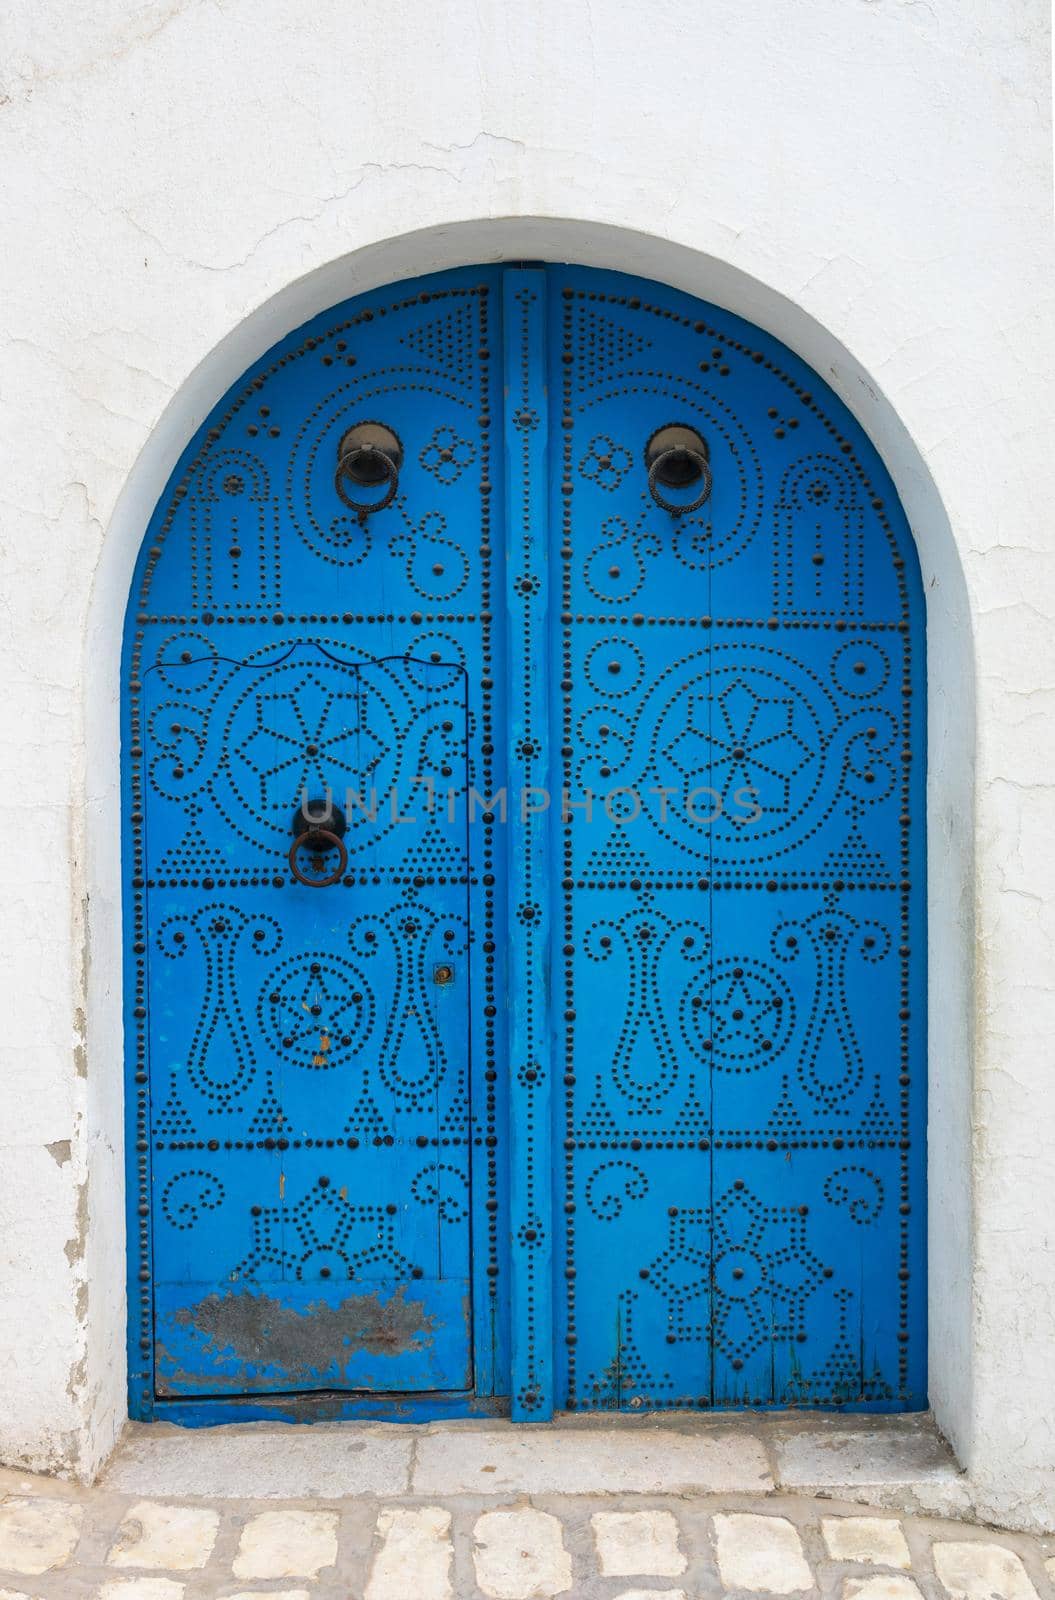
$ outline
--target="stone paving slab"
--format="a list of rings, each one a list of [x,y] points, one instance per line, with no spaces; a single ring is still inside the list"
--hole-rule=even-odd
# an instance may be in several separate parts
[[[468,1495],[355,1495],[279,1503],[270,1497],[142,1497],[103,1485],[87,1491],[7,1472],[0,1474],[0,1600],[550,1600],[770,1600],[779,1595],[811,1600],[1055,1600],[1055,1539],[992,1531],[960,1521],[863,1511],[847,1502],[783,1494],[567,1495],[512,1492]]]
[[[934,1430],[856,1427],[847,1430],[809,1428],[775,1434],[772,1439],[776,1479],[781,1489],[808,1494],[830,1493],[880,1506],[905,1507],[947,1515],[969,1512],[970,1492],[945,1443]]]
[[[759,1439],[747,1433],[683,1433],[646,1426],[637,1430],[611,1429],[579,1432],[527,1425],[516,1429],[456,1430],[428,1434],[419,1441],[411,1482],[413,1492],[422,1494],[511,1493],[538,1494],[763,1492],[774,1487],[767,1455]]]
[[[146,1496],[260,1499],[338,1499],[354,1495],[388,1496],[408,1493],[415,1437],[410,1429],[396,1424],[274,1427],[269,1424],[250,1424],[199,1430],[143,1428],[129,1429],[102,1477],[104,1488]]]
[[[774,1440],[780,1478],[788,1487],[837,1485],[855,1481],[874,1484],[945,1480],[950,1472],[949,1450],[936,1434],[916,1431],[900,1433],[858,1427],[848,1432],[834,1432],[830,1429],[799,1431]]]

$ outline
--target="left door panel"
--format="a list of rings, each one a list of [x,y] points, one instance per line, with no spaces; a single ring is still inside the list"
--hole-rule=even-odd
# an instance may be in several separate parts
[[[445,794],[467,774],[466,676],[460,664],[402,656],[379,660],[301,640],[263,649],[246,662],[186,649],[143,674],[144,760],[151,799],[146,820],[146,954],[151,999],[147,1038],[151,1082],[152,1220],[156,1392],[160,1398],[335,1391],[365,1393],[466,1391],[473,1386],[470,1169],[464,1130],[469,1122],[468,874],[464,812],[430,801],[429,785],[442,774]],[[273,865],[290,844],[303,803],[325,807],[322,833],[295,858],[304,882]],[[446,866],[423,883],[421,861]]]

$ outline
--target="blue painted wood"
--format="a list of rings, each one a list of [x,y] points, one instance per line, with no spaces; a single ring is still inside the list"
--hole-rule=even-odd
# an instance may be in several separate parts
[[[455,1410],[508,1390],[507,1282],[497,1271],[505,1228],[505,1085],[495,1070],[497,994],[505,994],[504,836],[490,836],[468,824],[468,789],[495,780],[492,564],[493,436],[501,406],[500,277],[493,269],[365,297],[328,313],[277,346],[220,402],[187,449],[154,516],[137,569],[126,642],[127,871],[129,875],[130,1227],[132,1249],[131,1403],[134,1414],[193,1416],[191,1396],[266,1396],[334,1394],[361,1413],[364,1395],[421,1396],[425,1415],[443,1392]],[[337,444],[352,424],[382,416],[405,450],[392,504],[360,519],[334,493]],[[295,809],[306,785],[312,797],[329,789],[348,817],[348,865],[340,881],[320,890],[294,883],[287,858]]]
[[[563,772],[567,785],[609,799],[566,827],[559,873],[565,942],[550,985],[570,1017],[562,1036],[564,1167],[557,1403],[589,1410],[797,1404],[891,1411],[925,1405],[924,1114],[925,1032],[923,604],[912,538],[882,463],[842,404],[789,350],[733,316],[653,284],[583,269],[552,267],[549,370],[559,376],[565,470],[553,483],[554,516],[562,517]],[[667,511],[649,495],[642,454],[653,431],[671,422],[696,428],[709,447],[714,488],[697,512]]]
[[[208,655],[196,662],[156,665],[144,674],[145,747],[153,794],[145,840],[158,880],[146,893],[146,923],[155,961],[147,1042],[160,1106],[155,1106],[155,1293],[157,1388],[159,1395],[338,1388],[406,1391],[471,1388],[465,966],[468,938],[464,820],[428,807],[413,785],[450,764],[464,788],[467,715],[464,668],[403,657],[366,663],[300,642],[244,665]],[[361,874],[320,889],[279,877],[253,884],[252,849],[259,841],[288,846],[300,796],[329,799],[348,819],[347,847]],[[448,865],[427,896],[414,893],[414,857]],[[213,1137],[192,1154],[188,1134],[202,1127]],[[449,962],[455,981],[437,986],[432,974]],[[207,874],[195,889],[184,873]]]
[[[510,1174],[510,1234],[512,1253],[512,1358],[511,1403],[513,1420],[544,1420],[553,1413],[552,1326],[551,1128],[552,1120],[551,1020],[547,1001],[551,935],[549,666],[550,662],[548,529],[549,421],[547,404],[546,275],[542,270],[510,270],[505,275],[505,454],[508,515],[506,577],[508,704],[507,738],[511,797],[507,899],[516,978],[509,994]]]
[[[197,1423],[233,1416],[549,1414],[552,1409],[653,1409],[792,1404],[892,1411],[925,1405],[925,1001],[923,605],[912,539],[881,461],[836,397],[784,347],[736,318],[667,289],[588,268],[488,268],[447,274],[352,300],[289,336],[223,398],[184,453],[147,532],[130,606],[125,657],[129,1091],[130,1403],[133,1414]],[[359,519],[334,494],[338,439],[360,419],[393,426],[405,453],[392,503]],[[348,869],[323,890],[294,883],[286,856],[293,810],[305,785],[348,802]],[[646,441],[669,422],[697,427],[709,447],[714,487],[698,512],[666,510],[648,492]]]

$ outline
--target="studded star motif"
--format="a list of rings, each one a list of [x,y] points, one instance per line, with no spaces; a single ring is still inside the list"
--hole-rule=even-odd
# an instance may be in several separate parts
[[[323,1070],[338,1065],[352,1048],[363,1042],[364,1029],[368,1031],[373,1019],[373,997],[366,989],[364,980],[348,962],[330,956],[323,960],[296,960],[270,982],[265,999],[270,1028],[284,1055],[301,1065]]]
[[[825,1267],[807,1246],[805,1208],[767,1206],[742,1185],[734,1185],[709,1208],[676,1209],[670,1219],[668,1244],[641,1275],[668,1301],[667,1321],[673,1340],[699,1340],[709,1327],[715,1349],[737,1367],[772,1338],[795,1339],[804,1336],[805,1304],[823,1279]]]
[[[404,1279],[414,1276],[413,1266],[395,1247],[393,1219],[396,1206],[354,1205],[333,1188],[328,1177],[320,1177],[313,1188],[293,1205],[253,1208],[253,1248],[231,1276],[253,1280],[267,1264],[278,1266],[301,1279],[357,1277],[364,1266],[382,1264],[390,1266],[392,1276]]]
[[[756,1068],[775,1058],[785,1046],[791,1024],[793,1008],[778,976],[771,971],[750,963],[746,966],[720,962],[713,970],[709,1004],[689,1007],[695,1033],[705,1028],[709,1036],[708,1050],[715,1066],[735,1064]]]
[[[823,1279],[824,1266],[808,1247],[805,1208],[764,1205],[747,1187],[732,1187],[713,1206],[713,1332],[715,1348],[734,1363],[742,1362],[773,1338],[789,1340],[805,1335],[805,1304]]]

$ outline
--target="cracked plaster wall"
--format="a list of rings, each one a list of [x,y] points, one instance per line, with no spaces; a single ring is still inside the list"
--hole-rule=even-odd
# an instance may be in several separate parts
[[[137,536],[182,442],[213,400],[266,343],[324,304],[389,278],[488,256],[570,257],[640,271],[722,301],[789,340],[845,397],[885,452],[918,533],[931,612],[932,1396],[989,1516],[1055,1527],[1055,1166],[1052,767],[1055,697],[1048,7],[1040,0],[712,0],[632,6],[625,0],[397,0],[383,8],[325,0],[95,0],[90,8],[11,0],[0,19],[0,166],[6,230],[0,262],[0,620],[0,757],[7,772],[0,809],[0,1143],[0,1458],[90,1478],[124,1419],[122,1158],[115,695],[120,619]]]

